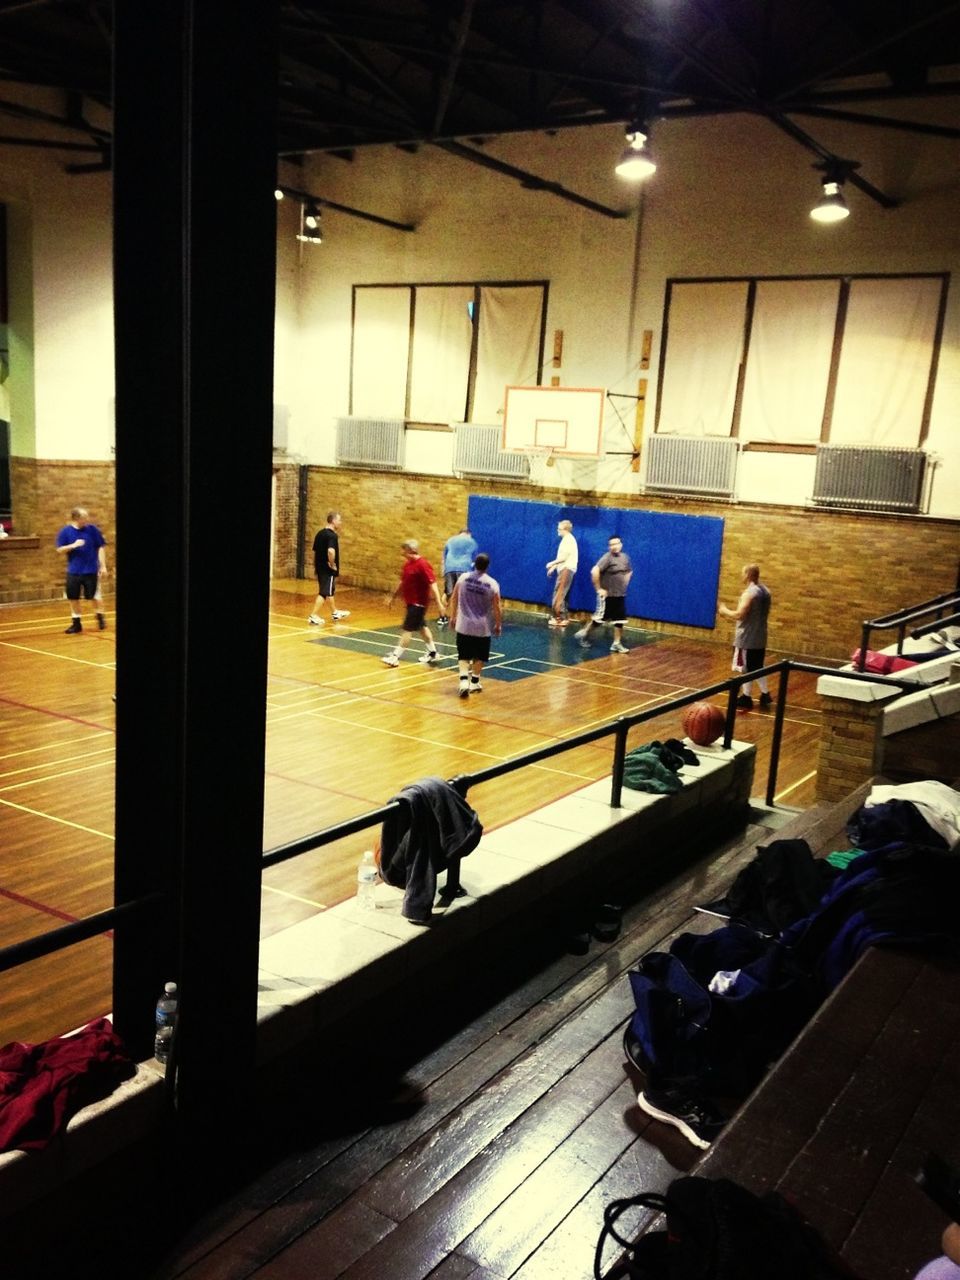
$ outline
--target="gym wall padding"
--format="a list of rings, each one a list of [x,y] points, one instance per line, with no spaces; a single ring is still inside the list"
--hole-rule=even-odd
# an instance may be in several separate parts
[[[568,600],[572,611],[593,611],[596,597],[589,571],[607,549],[608,538],[619,535],[634,567],[627,597],[627,616],[711,628],[715,626],[724,522],[722,518],[603,507],[566,507],[548,503],[470,495],[468,507],[469,526],[481,550],[491,556],[490,574],[499,581],[503,598],[550,605],[555,577],[546,575],[545,563],[555,558],[558,543],[557,522],[569,518],[579,547],[579,566]]]

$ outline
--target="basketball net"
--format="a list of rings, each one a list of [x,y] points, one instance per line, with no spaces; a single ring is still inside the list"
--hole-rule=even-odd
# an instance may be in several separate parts
[[[530,460],[530,482],[546,486],[550,473],[547,468],[555,468],[556,458],[554,449],[547,447],[545,448],[531,448],[527,450]]]

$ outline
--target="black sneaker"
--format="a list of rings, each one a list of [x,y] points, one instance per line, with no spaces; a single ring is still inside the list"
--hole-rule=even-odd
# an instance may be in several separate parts
[[[624,1030],[623,1041],[623,1048],[625,1056],[634,1067],[646,1076],[650,1075],[652,1064],[646,1053],[640,1040],[633,1032],[629,1022]]]
[[[759,704],[761,708],[769,708],[772,704],[772,698],[770,694],[762,692],[759,698]]]
[[[749,710],[753,708],[753,700],[751,696],[741,694],[736,701],[736,705],[738,709]]]
[[[642,1110],[652,1117],[675,1127],[695,1146],[701,1149],[707,1149],[719,1134],[725,1122],[721,1114],[710,1104],[676,1088],[653,1089],[648,1087],[638,1094],[638,1104]]]
[[[64,634],[74,634],[82,632],[82,624],[79,618],[74,618],[70,626],[65,630]]]
[[[106,620],[105,616],[101,611],[96,614],[98,629],[102,631],[106,628]]]

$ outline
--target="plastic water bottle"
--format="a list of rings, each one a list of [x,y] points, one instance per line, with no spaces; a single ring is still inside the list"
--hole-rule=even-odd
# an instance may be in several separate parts
[[[378,875],[373,850],[366,850],[363,854],[357,869],[357,900],[360,907],[371,911],[376,908],[375,888],[378,880]]]
[[[167,982],[156,1006],[155,1059],[165,1065],[169,1059],[178,1006],[178,992],[177,983]]]

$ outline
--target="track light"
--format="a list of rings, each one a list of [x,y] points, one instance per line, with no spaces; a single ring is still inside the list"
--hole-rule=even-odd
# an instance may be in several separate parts
[[[821,223],[833,223],[841,221],[848,217],[850,211],[843,196],[842,187],[849,174],[859,167],[858,162],[847,161],[834,158],[817,163],[813,167],[823,172],[821,197],[810,211],[810,217]]]
[[[657,166],[646,151],[647,134],[637,127],[626,133],[627,144],[615,169],[616,175],[629,180],[642,180],[652,175],[656,170]]]
[[[300,228],[296,238],[301,242],[315,244],[321,244],[323,240],[321,222],[321,214],[319,205],[313,201],[301,205]]]

